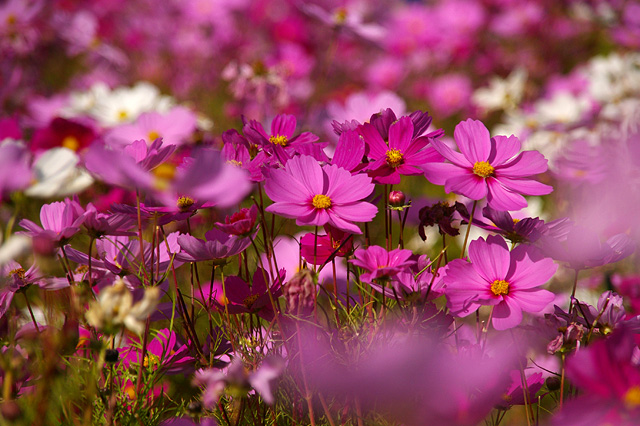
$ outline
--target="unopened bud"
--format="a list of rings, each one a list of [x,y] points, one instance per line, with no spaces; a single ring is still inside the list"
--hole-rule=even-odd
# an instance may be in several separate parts
[[[316,285],[316,280],[314,276],[314,272],[308,269],[302,269],[296,273],[288,283],[284,286],[284,295],[287,302],[287,308],[290,313],[296,315],[307,315],[311,313],[313,309],[315,301]]]
[[[553,377],[548,377],[545,381],[545,383],[547,387],[550,391],[554,391],[560,389],[561,381],[558,377],[551,376]]]
[[[389,204],[393,207],[401,207],[405,205],[406,198],[404,193],[401,191],[391,191],[389,194]]]
[[[4,401],[0,406],[0,415],[5,419],[9,421],[15,421],[19,419],[22,414],[21,408],[19,406],[16,402],[12,400]]]

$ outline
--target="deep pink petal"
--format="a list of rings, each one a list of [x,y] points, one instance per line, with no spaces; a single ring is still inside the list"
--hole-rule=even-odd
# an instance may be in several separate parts
[[[328,179],[328,188],[325,194],[330,197],[333,203],[338,204],[343,204],[358,201],[370,195],[375,190],[375,185],[371,182],[371,178],[365,174],[353,175],[346,170],[333,165],[329,166],[324,166],[324,170]]]
[[[489,192],[487,198],[489,206],[500,211],[509,211],[518,210],[527,207],[528,203],[522,195],[511,191],[503,186],[501,184],[497,179],[492,178],[488,178],[487,183]]]
[[[282,169],[278,169],[269,171],[269,176],[265,181],[264,187],[266,195],[272,200],[278,202],[296,202],[301,203],[314,195],[309,189],[305,188],[301,182],[293,178],[291,174]]]
[[[360,137],[356,131],[348,130],[341,134],[331,163],[350,171],[354,169],[361,162],[365,152],[365,145],[364,140]]]
[[[325,194],[325,175],[317,160],[309,156],[297,156],[288,161],[285,167],[285,169],[293,178],[298,180],[308,191],[311,195],[321,194]]]
[[[386,156],[386,153],[389,148],[379,133],[373,125],[369,123],[365,123],[359,130],[365,142],[369,147],[369,154],[372,158],[377,159]]]
[[[481,161],[487,161],[491,150],[491,143],[489,131],[482,122],[475,120],[469,119],[458,124],[454,131],[454,138],[461,152],[472,164]]]
[[[525,151],[509,162],[496,167],[495,175],[499,177],[505,176],[510,178],[527,177],[543,173],[548,169],[548,161],[539,151]]]
[[[376,206],[370,203],[362,201],[363,202],[356,202],[345,205],[336,205],[331,208],[332,213],[331,217],[336,216],[348,221],[363,222],[370,222],[376,215],[378,210]]]
[[[503,186],[515,192],[526,195],[546,195],[553,192],[553,187],[539,182],[531,179],[515,179],[500,177],[496,178]]]
[[[297,218],[301,216],[305,216],[309,214],[315,210],[309,205],[305,204],[286,202],[277,202],[267,207],[266,211],[288,218]]]
[[[468,171],[464,171],[464,174],[460,174],[457,176],[447,179],[445,183],[445,191],[448,193],[452,192],[463,195],[474,200],[479,200],[487,196],[487,184],[484,179]]]
[[[295,130],[296,124],[296,118],[292,115],[285,114],[281,114],[276,116],[273,120],[271,124],[271,135],[277,136],[278,135],[285,136],[290,139]]]
[[[551,258],[545,258],[534,262],[529,256],[527,246],[517,246],[511,253],[511,258],[515,260],[512,265],[512,269],[505,279],[510,283],[510,288],[519,290],[532,288],[542,286],[553,277],[558,267]]]
[[[511,258],[509,254],[509,250],[503,238],[499,236],[489,236],[486,241],[482,238],[472,241],[469,245],[469,257],[475,270],[485,279],[491,284],[496,280],[503,280],[507,277],[511,264]]]
[[[522,321],[522,311],[518,305],[514,301],[507,297],[500,303],[495,306],[493,312],[493,317],[492,321],[493,327],[497,330],[504,330],[518,326]]]
[[[389,127],[389,147],[392,149],[396,149],[404,153],[409,146],[413,135],[413,124],[410,117],[406,116],[401,118]]]
[[[426,179],[430,182],[436,185],[444,185],[447,180],[467,173],[465,170],[451,163],[427,163],[422,166]]]
[[[531,289],[529,290],[514,291],[512,296],[511,294],[505,297],[505,299],[510,299],[512,304],[518,306],[523,312],[539,312],[546,308],[551,303],[555,300],[555,296],[552,292],[542,289]]]
[[[437,140],[433,140],[431,143],[432,147],[438,152],[446,159],[457,166],[463,168],[472,168],[474,163],[469,160],[462,154],[451,149],[448,145],[441,141]]]
[[[328,223],[329,224],[336,228],[344,231],[349,233],[358,234],[362,234],[362,232],[358,226],[354,224],[343,219],[336,215],[330,215]]]
[[[495,136],[492,141],[492,151],[489,157],[488,161],[493,167],[499,166],[511,159],[518,154],[521,148],[521,143],[518,138],[513,135],[508,137],[504,136]]]

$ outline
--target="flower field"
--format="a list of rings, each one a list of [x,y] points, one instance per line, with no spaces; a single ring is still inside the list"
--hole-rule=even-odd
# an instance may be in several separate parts
[[[310,0],[164,0],[5,0],[0,9],[0,425],[267,426],[636,426],[640,425],[640,228],[636,214],[640,209],[640,4],[624,0]]]

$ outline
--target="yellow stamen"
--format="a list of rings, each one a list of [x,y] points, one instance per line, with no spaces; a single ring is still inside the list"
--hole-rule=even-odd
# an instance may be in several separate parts
[[[154,370],[159,366],[160,362],[159,357],[151,353],[147,353],[144,358],[143,362],[143,366],[148,369],[150,365]]]
[[[118,113],[118,119],[121,121],[125,121],[129,116],[128,112],[124,110],[120,110]]]
[[[80,143],[76,137],[72,136],[66,136],[62,141],[62,147],[63,147],[76,151],[80,148]]]
[[[148,141],[151,142],[152,142],[161,137],[159,133],[157,131],[153,130],[148,133]]]
[[[156,189],[161,191],[166,190],[169,186],[169,182],[172,181],[175,175],[176,167],[175,165],[168,163],[164,163],[156,167],[152,172],[156,178],[154,185]]]
[[[6,23],[10,26],[15,25],[17,21],[17,18],[15,14],[9,14],[6,19]]]
[[[241,167],[243,163],[235,160],[227,160],[227,163],[234,166],[239,167]]]
[[[516,224],[521,220],[519,219],[514,218],[513,220],[512,218],[513,223]]]
[[[179,210],[183,212],[188,210],[194,203],[193,199],[187,196],[182,196],[178,198],[177,202],[177,206]]]
[[[342,24],[346,21],[347,15],[347,10],[343,7],[341,7],[336,10],[333,15],[334,21],[337,24]]]
[[[12,269],[9,273],[9,276],[18,275],[16,276],[20,279],[24,279],[25,277],[26,271],[22,268],[18,268],[13,270]]]
[[[625,404],[628,408],[637,408],[640,404],[640,386],[637,385],[630,388],[625,394],[623,399]]]
[[[399,165],[403,163],[403,156],[402,152],[396,149],[391,149],[386,152],[386,159],[387,163],[390,167],[395,168],[399,166]]]
[[[489,163],[485,161],[480,161],[482,162],[476,162],[473,167],[473,173],[480,177],[485,178],[489,177],[493,175],[495,170],[494,167],[489,164]]]
[[[317,209],[325,209],[329,208],[332,205],[330,197],[327,196],[322,194],[318,194],[313,197],[312,201],[312,205]]]
[[[270,136],[269,140],[272,144],[276,144],[284,147],[288,144],[288,140],[287,136],[281,135],[274,135]]]
[[[491,285],[491,290],[494,295],[498,296],[503,295],[507,295],[509,292],[509,284],[507,281],[503,280],[495,280]]]

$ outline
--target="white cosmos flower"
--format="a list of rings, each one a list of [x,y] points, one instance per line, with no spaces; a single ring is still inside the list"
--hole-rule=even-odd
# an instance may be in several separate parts
[[[161,297],[160,290],[156,287],[150,287],[146,288],[142,299],[134,304],[132,293],[128,290],[124,281],[118,277],[111,287],[106,288],[101,291],[97,301],[91,303],[90,309],[86,312],[85,316],[89,324],[110,334],[116,333],[124,327],[140,335],[144,332],[144,322],[155,309]]]
[[[536,102],[534,106],[535,110],[533,117],[535,121],[542,125],[558,123],[563,124],[570,124],[579,121],[591,107],[590,100],[586,97],[578,97],[566,92],[558,92],[550,99],[542,99]]]
[[[527,71],[521,67],[511,72],[507,78],[503,79],[497,77],[493,77],[490,82],[488,87],[480,88],[475,91],[472,96],[472,102],[477,106],[487,111],[498,110],[512,110],[518,106],[522,98],[527,78]]]
[[[168,112],[175,103],[173,98],[168,96],[162,95],[157,87],[147,82],[140,82],[132,87],[119,87],[111,91],[103,85],[92,88],[93,94],[93,103],[87,112],[99,122],[103,127],[111,127],[119,124],[132,122],[137,119],[139,115],[145,112],[159,112],[164,113]]]
[[[81,168],[77,167],[79,158],[75,152],[67,148],[59,147],[46,151],[43,155],[38,158],[33,167],[33,174],[36,180],[34,184],[25,191],[26,195],[39,198],[60,197],[74,194],[82,191],[87,188],[93,183],[93,179],[88,172]]]

